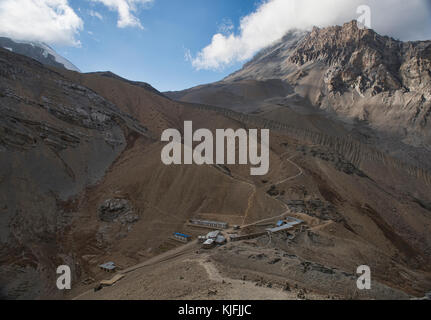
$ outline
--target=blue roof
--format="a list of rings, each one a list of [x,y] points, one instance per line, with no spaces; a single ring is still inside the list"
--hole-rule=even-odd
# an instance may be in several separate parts
[[[276,225],[278,226],[282,226],[284,223],[284,221],[283,220],[279,220]]]
[[[186,235],[181,233],[174,233],[174,235],[175,235],[186,238],[190,238],[191,236],[190,235]]]

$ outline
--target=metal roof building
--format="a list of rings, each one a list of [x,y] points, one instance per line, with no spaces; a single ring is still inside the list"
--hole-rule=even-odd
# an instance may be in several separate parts
[[[174,233],[173,238],[174,236],[174,239],[185,243],[189,241],[190,239],[191,241],[191,236],[189,235],[184,234],[180,233]]]
[[[281,220],[279,220],[276,225],[278,227],[283,226],[281,225],[285,224],[285,221]]]
[[[296,218],[290,217],[288,218],[294,220],[295,221],[289,222],[292,226],[294,226],[300,224],[301,224],[305,221]]]
[[[211,231],[213,232],[209,232],[206,237],[208,238],[206,239],[215,239],[219,236],[220,232],[221,231]]]
[[[186,238],[190,238],[191,236],[190,235],[186,235],[181,233],[174,233],[174,235],[175,235]]]
[[[282,231],[286,231],[294,227],[289,223],[284,225],[283,225],[279,227],[271,228],[266,229],[266,231],[268,231],[272,233],[276,233]]]
[[[213,246],[214,248],[215,242],[213,239],[209,239],[207,240],[203,243],[203,248],[208,249],[212,248]]]
[[[225,229],[228,228],[228,223],[224,222],[211,221],[195,219],[191,219],[190,222],[191,224],[203,226],[208,227],[221,229]]]
[[[103,270],[107,272],[115,272],[115,271],[117,267],[116,267],[114,262],[109,262],[105,263],[98,266]]]
[[[303,223],[305,221],[291,217],[287,217],[290,219],[294,220],[279,226],[277,222],[277,227],[273,228],[266,229],[266,231],[268,231],[272,233],[278,233],[276,232],[286,231],[293,228],[298,225]]]
[[[202,243],[206,241],[207,239],[207,237],[205,236],[198,236],[198,239],[199,243]]]
[[[223,235],[218,235],[215,241],[215,242],[220,245],[225,244],[227,240],[226,239]]]

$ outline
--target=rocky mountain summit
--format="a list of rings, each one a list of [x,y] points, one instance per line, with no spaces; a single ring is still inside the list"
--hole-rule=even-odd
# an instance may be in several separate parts
[[[319,62],[325,66],[330,67],[325,77],[328,92],[343,92],[349,88],[357,88],[360,93],[364,93],[372,88],[370,94],[375,95],[383,91],[397,90],[414,91],[424,90],[430,87],[431,49],[431,41],[417,42],[402,42],[386,36],[382,36],[370,29],[360,28],[355,20],[342,26],[336,26],[320,29],[316,27],[309,33],[297,31],[290,32],[277,44],[260,52],[253,60],[249,62],[239,71],[227,77],[226,81],[249,79],[253,78],[258,80],[279,78],[288,80],[294,78],[304,77],[305,73],[298,72],[297,68]],[[258,74],[254,69],[257,64],[264,69]],[[273,60],[279,62],[278,66],[272,65]],[[265,67],[261,64],[265,62]]]
[[[218,82],[193,88],[179,92],[165,93],[171,98],[182,101],[224,107],[282,122],[298,128],[307,128],[315,132],[339,136],[351,136],[368,145],[372,145],[415,166],[431,170],[429,162],[431,139],[431,41],[404,42],[377,34],[374,30],[358,27],[356,20],[342,25],[320,29],[316,27],[310,32],[295,30],[289,32],[278,42],[260,52],[240,70]],[[335,120],[338,124],[329,126],[327,119]]]
[[[405,92],[418,91],[423,91],[428,98],[431,79],[430,69],[431,65],[431,41],[425,42],[410,42],[406,43],[379,35],[370,29],[362,29],[358,27],[356,20],[341,27],[337,26],[324,29],[314,28],[312,32],[299,44],[288,58],[288,61],[302,67],[308,63],[321,62],[330,68],[325,76],[325,82],[327,86],[327,91],[333,93],[342,93],[351,88],[357,89],[360,94],[368,93],[374,95],[386,91],[404,90]]]
[[[260,80],[281,79],[292,85],[296,92],[315,106],[348,119],[368,122],[372,127],[401,137],[406,143],[418,146],[430,145],[431,133],[429,126],[431,111],[431,41],[403,42],[386,36],[382,36],[370,29],[359,28],[355,20],[344,25],[321,29],[315,28],[298,40],[298,32],[289,34],[280,42],[259,54],[241,70],[226,78],[225,81],[229,82],[250,79]]]

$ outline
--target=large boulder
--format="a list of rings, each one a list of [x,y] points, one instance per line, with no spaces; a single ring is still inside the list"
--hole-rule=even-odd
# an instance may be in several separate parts
[[[107,199],[100,205],[99,210],[99,217],[101,221],[108,222],[115,222],[119,221],[124,224],[125,223],[132,223],[138,221],[138,216],[134,213],[133,208],[129,201],[125,199]]]

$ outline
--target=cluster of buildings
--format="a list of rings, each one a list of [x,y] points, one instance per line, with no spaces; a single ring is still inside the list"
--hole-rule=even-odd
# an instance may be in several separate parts
[[[222,235],[220,231],[215,231],[210,232],[205,236],[199,236],[198,241],[203,244],[203,248],[208,249],[212,248],[217,245],[222,245],[226,243],[227,242],[226,238]]]
[[[218,229],[198,237],[198,242],[201,243],[204,249],[211,249],[218,245],[224,245],[227,241],[227,240],[220,230],[228,228],[228,223],[212,221],[194,219],[190,220],[191,225],[201,226],[207,228]],[[295,228],[302,225],[304,221],[292,217],[288,217],[284,220],[279,220],[274,227],[265,229],[265,231],[257,232],[256,233],[240,235],[236,234],[230,234],[230,240],[231,242],[257,238],[264,235],[269,235],[286,231],[296,230]],[[192,236],[182,233],[173,233],[173,239],[186,244],[192,240]],[[109,262],[99,265],[99,268],[104,271],[112,273],[117,271],[117,267],[114,262]],[[240,229],[239,225],[232,228],[236,230]]]
[[[199,243],[201,243],[203,248],[209,249],[214,247],[217,245],[221,245],[226,244],[227,240],[220,230],[228,228],[228,223],[224,222],[211,221],[195,219],[191,219],[189,224],[196,226],[215,229],[218,229],[210,232],[206,235],[198,236]],[[304,223],[302,220],[292,217],[288,217],[284,220],[279,220],[274,227],[265,229],[264,231],[243,235],[234,234],[230,235],[230,241],[237,241],[253,239],[268,234],[272,234],[291,230]],[[191,236],[180,233],[174,233],[174,239],[187,244],[191,239]],[[241,227],[236,226],[235,231]]]
[[[279,220],[274,227],[265,229],[265,231],[264,231],[253,233],[242,235],[234,234],[230,235],[230,241],[235,242],[237,241],[248,240],[254,239],[265,235],[277,233],[285,231],[289,231],[296,228],[297,226],[302,225],[304,221],[291,217],[287,217],[287,220]]]
[[[189,220],[191,225],[202,227],[206,228],[217,229],[217,230],[209,232],[207,235],[199,236],[198,241],[202,244],[203,248],[208,248],[206,249],[212,248],[217,245],[222,245],[226,243],[227,239],[223,235],[220,230],[228,228],[228,223],[224,222],[213,221],[194,219]],[[172,238],[183,243],[188,243],[192,238],[191,236],[186,234],[180,233],[174,233]]]

